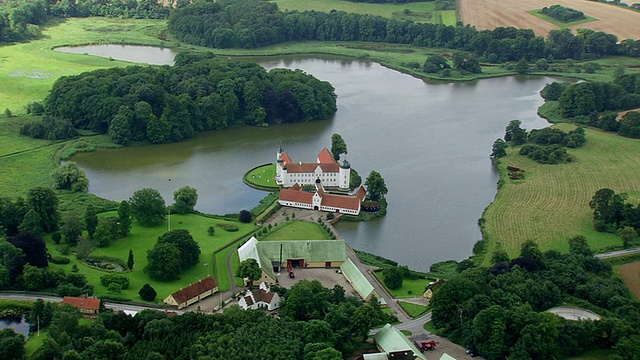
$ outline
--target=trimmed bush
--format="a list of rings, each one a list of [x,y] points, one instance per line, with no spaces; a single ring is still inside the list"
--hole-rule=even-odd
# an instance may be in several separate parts
[[[120,286],[120,289],[126,289],[128,288],[130,283],[128,278],[123,275],[117,274],[107,274],[100,277],[100,281],[102,285],[108,287],[110,290],[112,284],[116,284]]]
[[[152,287],[147,283],[140,289],[138,293],[143,300],[148,301],[154,301],[157,295],[157,293],[153,287]]]
[[[54,257],[52,257],[49,261],[55,264],[57,264],[61,265],[68,264],[70,263],[70,259],[66,257],[58,256]]]
[[[222,228],[227,231],[230,232],[236,232],[240,229],[239,228],[237,225],[233,224],[222,223],[219,223],[215,226]]]

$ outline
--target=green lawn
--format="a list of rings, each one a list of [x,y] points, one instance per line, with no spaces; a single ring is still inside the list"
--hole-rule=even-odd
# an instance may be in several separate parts
[[[43,345],[44,341],[48,336],[48,329],[44,329],[46,330],[41,330],[39,336],[37,332],[30,335],[32,336],[27,340],[25,345],[26,357],[29,358]]]
[[[324,12],[330,12],[331,10],[344,11],[350,13],[367,14],[400,20],[411,20],[417,23],[442,23],[446,25],[456,25],[457,20],[455,14],[455,10],[437,11],[434,8],[434,2],[413,2],[400,4],[390,3],[359,3],[341,0],[275,0],[280,10],[297,10],[299,11],[312,10]],[[442,13],[447,14],[443,16],[438,16]],[[410,11],[405,13],[405,9]]]
[[[541,19],[551,23],[561,28],[565,28],[584,23],[599,20],[592,17],[585,15],[585,19],[578,20],[569,22],[565,22],[555,19],[554,18],[541,13],[540,10],[533,10],[527,12]]]
[[[129,236],[118,240],[109,246],[102,248],[96,248],[90,256],[105,256],[119,258],[126,263],[129,249],[133,249],[135,262],[133,271],[124,273],[130,280],[130,287],[122,292],[123,296],[138,301],[142,301],[136,292],[147,282],[158,292],[156,301],[160,302],[168,295],[208,275],[215,275],[213,267],[213,252],[255,230],[255,225],[234,222],[240,229],[236,232],[228,232],[216,226],[216,234],[210,237],[207,233],[207,228],[218,223],[228,223],[229,221],[192,214],[188,215],[171,215],[171,229],[183,228],[188,230],[200,246],[201,250],[200,260],[198,264],[180,274],[180,279],[167,282],[153,281],[142,271],[147,264],[146,252],[154,246],[158,237],[167,231],[167,223],[161,226],[148,228],[139,226],[135,223]],[[100,295],[106,293],[108,289],[100,284],[99,278],[107,272],[90,267],[84,263],[77,260],[73,255],[68,255],[72,263],[65,265],[50,264],[52,268],[62,268],[68,273],[73,264],[78,264],[82,273],[86,275],[90,283],[94,285],[96,294]],[[48,240],[47,246],[54,256],[59,255],[57,250],[63,247]],[[221,287],[223,282],[229,289],[229,280],[224,280],[227,276],[226,265],[222,264],[224,272],[220,273]],[[115,212],[102,214],[100,216],[115,215]],[[222,262],[227,261],[223,255]]]
[[[322,226],[316,223],[313,223],[296,220],[291,220],[274,227],[270,232],[263,236],[259,236],[261,241],[278,240],[323,240],[330,239],[329,234]],[[291,217],[295,210],[291,209],[287,214]]]
[[[425,279],[404,279],[402,285],[399,289],[392,290],[384,286],[391,294],[395,298],[409,298],[420,297],[424,292],[426,287],[430,282],[435,280]],[[384,277],[382,271],[373,271],[374,275],[380,280],[380,283],[384,285]]]
[[[420,305],[402,301],[397,302],[407,313],[410,317],[415,318],[416,318],[422,315],[427,312],[430,308],[429,306]]]
[[[245,174],[244,179],[247,182],[257,187],[271,188],[275,189],[279,189],[279,186],[275,184],[275,164],[266,164],[252,169]]]
[[[640,140],[625,138],[617,135],[596,130],[586,129],[587,142],[584,147],[577,149],[569,149],[568,153],[575,157],[576,161],[571,163],[555,165],[543,165],[517,154],[517,149],[511,149],[508,155],[500,160],[499,168],[504,185],[499,191],[494,201],[485,211],[484,239],[488,240],[486,256],[482,264],[488,266],[490,257],[494,250],[500,247],[504,248],[511,257],[516,257],[520,249],[520,245],[527,240],[535,240],[543,251],[549,250],[568,251],[568,238],[578,235],[584,235],[593,249],[622,244],[618,236],[606,233],[599,233],[593,230],[592,221],[592,211],[588,205],[595,192],[602,188],[610,188],[617,192],[637,192],[640,186]],[[510,181],[505,173],[507,165],[513,165],[525,170],[528,176],[525,181]],[[576,126],[569,124],[559,124],[555,126],[565,131],[572,130]]]

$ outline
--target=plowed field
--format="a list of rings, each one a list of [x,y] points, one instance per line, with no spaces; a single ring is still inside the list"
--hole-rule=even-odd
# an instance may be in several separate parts
[[[620,267],[619,272],[625,283],[630,290],[635,296],[640,301],[640,261],[632,263]]]
[[[585,0],[530,0],[526,1],[518,0],[459,0],[461,19],[464,24],[474,25],[477,29],[491,29],[502,26],[512,26],[518,28],[532,28],[537,35],[544,36],[551,30],[558,29],[557,26],[528,13],[528,11],[540,9],[551,5],[558,4],[581,11],[597,20],[572,26],[572,28],[587,28],[617,35],[621,41],[628,38],[635,39],[640,39],[640,13],[617,6]]]

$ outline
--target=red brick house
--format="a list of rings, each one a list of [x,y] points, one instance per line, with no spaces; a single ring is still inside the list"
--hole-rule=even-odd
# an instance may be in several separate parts
[[[100,299],[92,298],[80,297],[76,297],[64,296],[62,304],[69,304],[79,309],[82,314],[86,317],[93,317],[99,315],[100,305]]]

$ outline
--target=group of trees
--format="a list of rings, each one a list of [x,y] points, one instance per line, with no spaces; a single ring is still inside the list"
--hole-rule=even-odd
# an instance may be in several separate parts
[[[260,125],[271,123],[307,121],[328,118],[336,112],[336,95],[331,85],[299,70],[275,69],[269,72],[257,64],[237,61],[220,61],[213,59],[201,59],[206,56],[184,54],[176,56],[176,67],[144,67],[136,66],[98,70],[58,79],[54,84],[44,104],[47,114],[42,121],[69,121],[73,127],[108,134],[115,143],[126,145],[133,141],[147,141],[154,143],[179,141],[193,136],[196,132],[224,128],[237,123]],[[28,128],[32,129],[38,125],[28,124]]]
[[[55,187],[59,189],[67,189],[76,192],[83,192],[87,190],[89,183],[89,181],[84,170],[80,169],[75,162],[69,161],[57,167],[52,174],[52,179],[53,177]]]
[[[579,127],[567,133],[559,129],[551,128],[535,129],[528,133],[521,126],[521,120],[511,120],[506,129],[504,139],[498,139],[494,142],[491,156],[496,159],[506,156],[506,151],[509,142],[515,146],[524,145],[519,152],[520,155],[524,155],[539,163],[548,164],[554,164],[572,161],[572,159],[563,147],[576,148],[583,146],[586,141],[584,128]]]
[[[251,48],[260,47],[288,41],[357,41],[384,42],[464,50],[472,52],[484,60],[494,63],[524,59],[531,61],[549,57],[556,59],[579,59],[612,55],[640,56],[637,40],[629,39],[618,43],[616,35],[582,29],[575,35],[570,29],[552,30],[547,39],[535,36],[533,30],[500,27],[493,30],[478,30],[470,26],[448,26],[440,24],[420,24],[409,21],[402,21],[364,14],[357,14],[335,11],[328,13],[312,11],[279,11],[276,4],[254,0],[224,0],[211,3],[199,2],[174,10],[169,17],[169,29],[179,40],[197,45],[218,48],[228,48],[232,47]]]
[[[556,251],[541,252],[535,243],[530,241],[523,244],[519,257],[511,260],[504,251],[494,252],[492,268],[469,268],[445,283],[433,297],[433,323],[452,340],[472,349],[488,360],[499,359],[557,359],[579,354],[590,349],[611,349],[622,358],[638,353],[640,333],[635,325],[640,319],[640,305],[631,298],[623,282],[613,275],[610,266],[594,258],[584,237],[577,237],[569,240],[569,254],[562,254]],[[608,315],[600,321],[569,321],[544,311],[562,302],[581,303],[588,308]]]
[[[598,231],[603,232],[619,232],[623,238],[625,247],[640,234],[640,205],[626,202],[627,196],[625,193],[619,194],[609,188],[604,188],[597,191],[588,204],[593,211],[594,228]]]
[[[200,254],[200,248],[198,244],[191,235],[188,230],[181,229],[172,230],[160,236],[154,248],[147,252],[148,265],[144,268],[144,272],[152,279],[164,281],[177,279],[181,271],[188,269],[198,263]]]
[[[29,190],[27,194],[27,198],[19,197],[15,199],[4,197],[0,199],[0,227],[7,236],[13,236],[21,232],[30,232],[36,234],[41,234],[57,230],[60,222],[59,201],[58,197],[52,189],[47,187],[34,187]]]
[[[481,67],[478,59],[474,54],[460,51],[452,54],[453,68],[464,74],[469,73],[481,73]],[[434,54],[427,57],[422,68],[423,72],[428,73],[440,73],[445,76],[449,76],[451,67],[449,64],[447,59],[441,54]]]
[[[564,22],[570,22],[579,20],[586,19],[586,18],[583,12],[570,8],[565,7],[561,5],[556,4],[548,7],[543,7],[540,11],[540,13],[551,17],[557,20]]]

